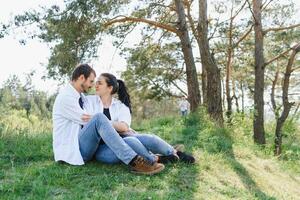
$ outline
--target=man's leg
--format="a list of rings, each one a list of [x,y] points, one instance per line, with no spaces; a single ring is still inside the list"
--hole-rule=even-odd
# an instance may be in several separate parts
[[[131,137],[127,137],[123,138],[126,143],[137,153],[143,157],[152,164],[156,162],[157,158],[157,156],[149,152],[145,147],[137,138],[133,137],[129,136]],[[112,164],[120,162],[120,161],[113,152],[107,145],[103,144],[104,145],[100,145],[95,154],[95,156],[96,160],[102,162],[110,164]]]
[[[132,172],[142,174],[150,175],[155,174],[160,172],[164,169],[164,165],[156,162],[152,164],[148,163],[143,157],[137,155],[125,142],[119,135],[111,125],[106,116],[101,113],[97,113],[91,120],[88,124],[86,124],[79,134],[79,143],[80,151],[82,156],[85,161],[91,160],[95,154],[97,150],[99,145],[100,139],[103,139],[104,143],[108,146],[121,161],[128,165],[128,163],[131,167]]]
[[[90,121],[90,122],[85,125],[79,134],[79,143],[80,151],[84,161],[88,161],[92,159],[97,150],[99,145],[100,139],[102,139],[105,143],[115,154],[121,161],[127,164],[137,156],[137,153],[132,150],[124,141],[115,130],[111,125],[106,116],[101,113],[97,113]]]
[[[114,164],[121,163],[121,161],[114,153],[106,144],[100,144],[95,154],[95,159],[100,162],[102,162],[108,164]]]

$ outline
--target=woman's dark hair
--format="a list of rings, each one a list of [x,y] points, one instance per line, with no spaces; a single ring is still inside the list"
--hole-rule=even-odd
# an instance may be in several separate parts
[[[125,84],[122,80],[118,80],[113,74],[107,73],[103,73],[99,76],[103,76],[105,79],[108,86],[112,86],[113,88],[111,94],[113,94],[118,93],[118,97],[121,102],[123,103],[129,108],[130,112],[131,113],[132,113],[131,106],[130,96],[128,92],[127,93],[127,88]]]
[[[74,70],[72,74],[71,80],[74,81],[75,81],[83,74],[86,80],[90,75],[92,72],[96,77],[96,73],[92,67],[87,64],[79,64]]]

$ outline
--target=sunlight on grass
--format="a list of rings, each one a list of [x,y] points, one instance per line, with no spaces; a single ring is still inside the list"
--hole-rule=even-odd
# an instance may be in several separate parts
[[[22,129],[14,130],[12,125],[7,129],[2,129],[0,144],[0,191],[1,199],[139,199],[217,199],[297,199],[300,195],[300,183],[298,151],[300,145],[298,133],[289,132],[294,141],[290,141],[287,136],[285,145],[289,145],[290,153],[285,152],[281,159],[273,157],[271,144],[263,149],[252,143],[250,126],[241,119],[235,119],[237,123],[225,128],[219,128],[209,121],[208,117],[201,110],[199,115],[191,116],[187,118],[172,117],[168,118],[160,118],[140,122],[133,126],[137,131],[155,133],[173,144],[183,143],[187,152],[191,152],[196,156],[196,163],[192,165],[180,163],[166,165],[166,169],[160,174],[153,176],[143,176],[132,174],[126,165],[109,165],[93,162],[79,167],[55,163],[53,160],[51,128],[46,124],[42,125],[42,122],[37,122],[25,124]],[[273,136],[269,134],[269,140]]]

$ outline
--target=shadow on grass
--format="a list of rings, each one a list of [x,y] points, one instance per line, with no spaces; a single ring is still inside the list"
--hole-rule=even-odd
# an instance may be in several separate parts
[[[205,121],[202,116],[199,116],[199,113],[195,115],[187,117],[185,123],[185,128],[183,131],[185,137],[187,137],[188,145],[190,148],[195,147],[201,147],[210,154],[222,154],[224,159],[228,162],[235,172],[238,175],[244,186],[248,191],[258,199],[264,200],[269,199],[276,199],[276,198],[268,195],[262,191],[251,177],[251,176],[244,166],[238,161],[236,159],[234,154],[232,144],[233,146],[233,141],[231,137],[225,129],[221,128],[214,127]],[[208,128],[211,130],[205,134],[201,134],[201,131]]]
[[[58,164],[53,161],[52,142],[52,134],[47,134],[31,136],[21,135],[10,135],[1,138],[0,145],[0,195],[8,199],[109,199],[191,199],[191,195],[196,188],[193,176],[197,173],[197,169],[183,164],[173,165],[167,165],[165,171],[155,176],[143,176],[130,173],[128,167],[124,165],[109,165],[93,162],[88,163],[86,166],[71,166],[67,164]]]

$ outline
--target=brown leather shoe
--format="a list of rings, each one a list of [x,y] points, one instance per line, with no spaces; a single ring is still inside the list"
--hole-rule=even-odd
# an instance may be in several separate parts
[[[151,175],[156,174],[162,171],[165,167],[163,164],[155,162],[155,163],[151,165],[151,164],[142,157],[141,156],[137,156],[131,165],[131,169],[133,173],[148,175]]]

